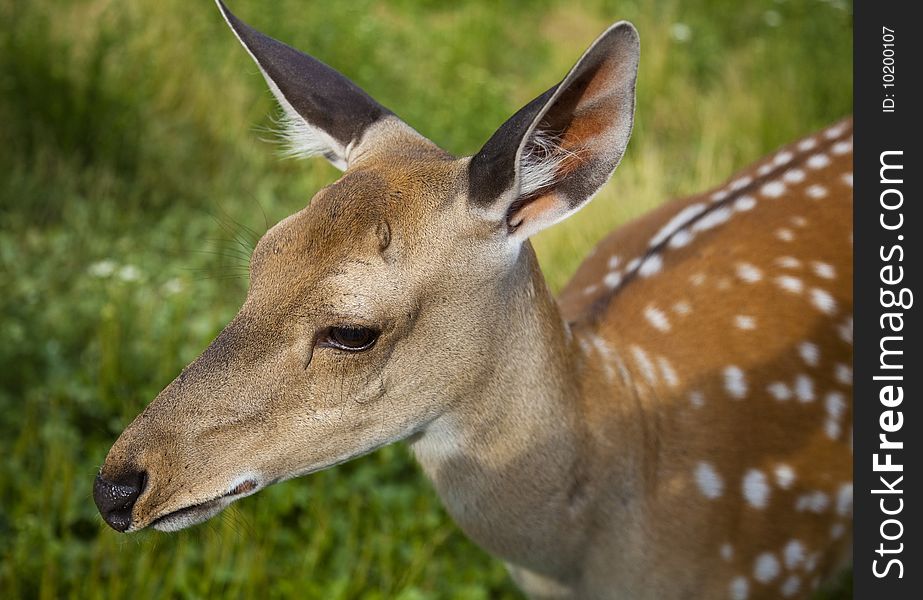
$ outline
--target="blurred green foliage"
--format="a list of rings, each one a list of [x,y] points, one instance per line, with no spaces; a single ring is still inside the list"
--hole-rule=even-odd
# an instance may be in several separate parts
[[[91,481],[109,446],[129,420],[190,361],[234,314],[245,294],[247,253],[266,226],[301,208],[337,172],[323,161],[281,161],[264,141],[275,108],[260,76],[210,3],[175,0],[0,0],[0,506],[0,595],[6,598],[186,597],[421,598],[517,598],[502,566],[466,540],[448,519],[433,492],[400,444],[325,473],[275,486],[202,526],[180,533],[119,536],[102,525],[91,499]],[[620,170],[589,208],[534,241],[552,286],[559,289],[592,244],[611,228],[667,199],[714,185],[772,148],[851,111],[851,9],[846,1],[616,0],[507,2],[235,0],[231,8],[258,28],[309,52],[344,72],[413,125],[455,154],[472,153],[509,114],[560,79],[589,42],[612,20],[632,19],[643,36],[636,133]]]

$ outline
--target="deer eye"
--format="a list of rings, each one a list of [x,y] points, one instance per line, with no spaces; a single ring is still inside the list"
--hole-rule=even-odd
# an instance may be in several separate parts
[[[372,347],[379,336],[379,332],[370,328],[358,326],[335,326],[329,328],[326,336],[325,345],[333,347],[342,350],[354,352],[363,351]]]

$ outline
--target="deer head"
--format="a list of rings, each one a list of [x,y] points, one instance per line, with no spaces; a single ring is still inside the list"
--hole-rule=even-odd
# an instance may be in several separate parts
[[[284,113],[292,154],[320,154],[344,171],[341,178],[317,193],[307,207],[272,227],[257,244],[250,263],[250,286],[243,307],[206,350],[151,402],[114,443],[96,480],[93,494],[104,520],[119,532],[152,527],[169,532],[203,521],[236,500],[277,482],[327,468],[419,432],[479,389],[501,361],[516,361],[503,351],[511,338],[510,299],[528,287],[535,265],[528,237],[581,208],[605,182],[621,160],[631,132],[639,49],[636,30],[627,21],[614,24],[595,41],[563,80],[509,118],[474,157],[456,158],[438,148],[332,68],[258,32],[237,19],[219,0],[217,4],[228,24],[258,66]]]

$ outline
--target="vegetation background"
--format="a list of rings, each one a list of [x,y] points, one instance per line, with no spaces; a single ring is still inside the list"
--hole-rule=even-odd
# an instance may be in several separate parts
[[[0,0],[0,518],[0,596],[7,598],[431,598],[517,598],[502,566],[462,537],[401,444],[389,447],[353,463],[265,490],[205,525],[177,534],[118,535],[102,524],[91,499],[91,482],[110,444],[137,412],[195,356],[234,314],[245,295],[248,250],[266,227],[300,208],[337,173],[324,160],[279,160],[275,146],[264,142],[275,108],[258,72],[208,0]],[[619,172],[589,208],[535,240],[547,276],[557,290],[593,244],[614,226],[672,197],[708,188],[775,147],[848,114],[852,104],[851,3],[839,0],[543,0],[523,2],[413,0],[328,2],[308,0],[233,0],[232,9],[255,26],[326,61],[343,72],[425,134],[456,154],[473,154],[507,116],[561,78],[591,40],[611,21],[630,18],[642,33],[642,53],[635,134]],[[850,597],[849,587],[828,597]]]

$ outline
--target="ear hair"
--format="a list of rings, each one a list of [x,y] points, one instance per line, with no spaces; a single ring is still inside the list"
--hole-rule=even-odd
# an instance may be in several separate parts
[[[492,219],[505,219],[511,243],[520,243],[533,234],[569,216],[585,205],[606,182],[619,163],[628,143],[632,129],[639,50],[638,33],[630,23],[622,21],[614,24],[595,40],[561,83],[535,98],[506,121],[468,163],[468,195],[471,206]]]
[[[306,156],[322,154],[336,166],[345,170],[349,165],[352,152],[357,145],[374,144],[381,140],[364,139],[363,135],[375,124],[395,116],[392,112],[379,104],[361,89],[341,74],[316,59],[263,34],[244,23],[229,11],[222,0],[215,0],[220,12],[235,35],[255,62],[283,111],[281,137],[288,147],[286,154],[290,156]]]
[[[285,106],[280,99],[276,96],[281,113],[273,120],[274,126],[271,130],[282,147],[281,157],[301,159],[322,154],[339,168],[345,169],[345,165],[338,164],[337,157],[329,151],[330,142],[323,139],[319,130],[311,126],[289,106]]]
[[[540,127],[536,127],[523,147],[520,159],[520,196],[528,197],[545,188],[551,187],[558,181],[563,163],[577,156],[576,152],[564,148],[561,144],[561,135]]]

